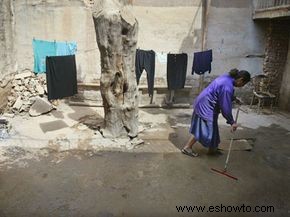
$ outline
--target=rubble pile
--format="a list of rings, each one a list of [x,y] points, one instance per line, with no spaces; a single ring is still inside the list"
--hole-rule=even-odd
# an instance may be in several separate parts
[[[15,75],[13,80],[12,81],[12,88],[10,96],[8,96],[8,105],[7,112],[16,114],[28,112],[31,106],[35,101],[36,97],[40,96],[41,97],[47,95],[46,80],[45,74],[42,74],[36,75],[29,70],[25,70],[20,73]]]

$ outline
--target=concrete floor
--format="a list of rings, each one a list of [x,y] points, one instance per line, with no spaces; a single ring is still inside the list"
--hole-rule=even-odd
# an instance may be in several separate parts
[[[252,111],[247,114],[241,113],[240,117],[241,129],[235,134],[236,138],[255,138],[254,148],[250,151],[232,151],[228,171],[240,180],[236,181],[211,172],[210,167],[223,168],[226,156],[226,151],[223,155],[215,156],[208,156],[205,149],[198,144],[195,149],[202,155],[198,158],[191,158],[179,153],[179,149],[187,140],[191,109],[176,109],[172,110],[156,109],[140,110],[140,122],[146,129],[139,134],[146,144],[132,149],[117,146],[113,149],[103,146],[98,146],[87,137],[88,146],[83,145],[79,146],[73,142],[65,149],[48,147],[52,138],[65,133],[68,140],[76,141],[76,137],[85,135],[98,140],[88,132],[75,135],[76,126],[83,118],[96,113],[102,116],[100,110],[82,107],[73,107],[71,111],[65,106],[54,113],[37,118],[17,117],[10,120],[15,130],[10,139],[0,142],[0,217],[53,216],[95,216],[99,217],[128,216],[280,216],[290,216],[290,174],[289,170],[290,162],[290,114],[278,113],[271,115],[258,115]],[[274,212],[262,213],[248,212],[207,212],[209,206],[226,206],[228,211],[232,211],[230,206],[243,206],[258,206],[274,206]],[[60,129],[43,130],[41,123],[47,123],[60,120],[66,124]],[[229,128],[225,124],[225,120],[220,118],[220,128],[222,143],[230,138]],[[178,212],[175,206],[206,206],[206,211]],[[78,142],[85,143],[78,138]]]

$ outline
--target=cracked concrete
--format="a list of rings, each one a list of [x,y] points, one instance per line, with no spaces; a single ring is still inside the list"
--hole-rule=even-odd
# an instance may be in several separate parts
[[[129,148],[117,142],[109,142],[96,133],[95,125],[101,126],[103,115],[102,109],[83,107],[74,107],[61,103],[55,111],[38,117],[17,116],[9,119],[13,128],[10,139],[0,141],[0,168],[1,172],[0,181],[1,185],[0,194],[0,217],[22,216],[161,216],[289,216],[290,210],[290,191],[288,187],[290,179],[289,169],[290,163],[290,118],[289,114],[276,111],[272,115],[266,114],[258,115],[250,109],[248,114],[241,112],[239,118],[241,126],[235,135],[235,139],[248,138],[255,138],[251,151],[236,150],[232,152],[229,164],[228,171],[240,180],[235,181],[211,172],[210,167],[223,169],[227,151],[221,156],[210,156],[206,154],[207,150],[198,144],[195,148],[200,154],[200,158],[191,158],[181,154],[180,149],[189,137],[188,129],[191,117],[192,109],[146,109],[140,110],[140,131],[139,138],[143,140],[144,144]],[[221,204],[227,206],[234,205],[263,206],[274,206],[275,213],[178,213],[175,207],[180,205],[217,206]],[[232,136],[224,119],[219,117],[222,144],[226,143]],[[40,124],[61,121],[67,125],[58,129],[43,130]]]

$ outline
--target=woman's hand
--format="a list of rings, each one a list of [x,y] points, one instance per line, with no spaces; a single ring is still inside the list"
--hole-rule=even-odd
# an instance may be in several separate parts
[[[231,126],[231,132],[233,132],[237,130],[238,126],[238,124],[237,123],[233,123]]]

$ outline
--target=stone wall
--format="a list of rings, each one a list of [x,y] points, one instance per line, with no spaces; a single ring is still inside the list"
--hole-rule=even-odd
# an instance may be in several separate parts
[[[265,54],[265,58],[263,66],[263,72],[269,76],[270,82],[268,87],[271,93],[277,95],[277,101],[279,101],[279,95],[281,87],[283,74],[285,67],[288,52],[289,36],[290,30],[289,25],[290,27],[290,22],[286,20],[274,20],[269,22],[267,32],[266,45]]]
[[[288,47],[288,55],[287,59],[286,64],[283,75],[281,88],[280,95],[280,99],[279,104],[281,108],[286,110],[289,111],[290,111],[290,75],[290,50]],[[290,43],[290,36],[289,38],[289,45]]]

